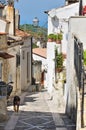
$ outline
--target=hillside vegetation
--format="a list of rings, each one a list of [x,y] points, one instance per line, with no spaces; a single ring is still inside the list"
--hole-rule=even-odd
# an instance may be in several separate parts
[[[24,25],[20,25],[20,29],[29,33],[36,38],[40,39],[41,38],[45,40],[46,42],[47,38],[47,28],[42,27],[38,26],[39,27],[34,27],[33,25],[29,24],[22,24]]]

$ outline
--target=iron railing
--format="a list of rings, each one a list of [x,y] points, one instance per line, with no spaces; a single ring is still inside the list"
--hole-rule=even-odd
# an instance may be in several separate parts
[[[84,77],[83,72],[84,74],[83,67],[84,69],[83,62],[83,45],[80,40],[76,37],[74,35],[74,62],[76,74],[78,82],[79,87],[79,91],[83,86],[83,80],[82,80]]]
[[[74,37],[74,62],[76,74],[79,88],[79,91],[80,89],[82,93],[81,94],[81,127],[84,127],[84,120],[83,116],[84,112],[84,77],[85,75],[83,61],[83,45],[81,41],[75,36]]]

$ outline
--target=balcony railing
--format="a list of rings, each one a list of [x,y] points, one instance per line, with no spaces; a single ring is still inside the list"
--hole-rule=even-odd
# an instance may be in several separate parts
[[[74,37],[74,62],[76,74],[79,88],[80,91],[81,89],[81,127],[84,127],[84,89],[85,83],[84,82],[85,78],[85,74],[83,62],[83,44],[75,35]]]
[[[82,81],[83,78],[83,70],[84,72],[83,68],[84,70],[83,63],[83,45],[81,41],[76,37],[74,35],[74,62],[76,74],[78,82],[79,87],[79,91],[82,87],[83,83],[82,84],[83,80]]]

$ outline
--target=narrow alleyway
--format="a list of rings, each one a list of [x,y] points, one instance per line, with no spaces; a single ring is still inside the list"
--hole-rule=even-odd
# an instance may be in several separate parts
[[[11,102],[8,106],[8,114],[10,118],[9,119],[7,122],[1,122],[0,125],[0,130],[75,130],[75,124],[73,124],[71,120],[69,120],[65,114],[61,112],[61,110],[58,111],[57,108],[56,104],[52,101],[54,100],[50,100],[47,91],[43,90],[42,92],[24,93],[22,94],[21,99],[20,111],[19,113],[15,113],[13,110],[13,107]]]

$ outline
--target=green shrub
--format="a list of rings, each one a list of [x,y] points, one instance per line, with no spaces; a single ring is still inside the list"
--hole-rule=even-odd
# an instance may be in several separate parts
[[[48,37],[48,39],[51,39],[52,41],[56,41],[58,37],[57,36],[56,34],[49,34]]]
[[[63,54],[62,53],[58,53],[57,48],[55,51],[55,56],[56,68],[63,68],[63,62],[64,58],[63,60]]]
[[[63,37],[62,33],[58,33],[57,35],[57,39],[60,40],[64,39],[63,38]]]
[[[83,57],[84,65],[86,65],[86,50],[84,50],[83,53]]]
[[[56,58],[56,68],[63,68],[63,57],[62,53],[61,53],[57,55]]]

